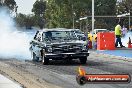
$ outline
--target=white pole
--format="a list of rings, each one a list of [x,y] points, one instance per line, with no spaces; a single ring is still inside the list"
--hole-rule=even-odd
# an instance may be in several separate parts
[[[130,20],[130,9],[129,12],[129,31],[130,29],[130,25],[131,27]]]
[[[74,15],[73,4],[72,5],[72,10],[73,22],[73,30],[74,28],[75,23],[74,20]]]
[[[75,24],[74,19],[74,15],[73,18],[73,30],[75,27],[74,26]]]
[[[92,35],[93,36],[94,24],[94,0],[92,0]],[[92,43],[92,47],[94,47],[94,43],[93,45],[94,41],[94,38],[92,36]]]

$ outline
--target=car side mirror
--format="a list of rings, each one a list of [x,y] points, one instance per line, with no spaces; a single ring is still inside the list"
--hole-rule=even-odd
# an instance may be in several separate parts
[[[34,43],[32,42],[34,41],[30,41],[30,44]]]
[[[86,38],[84,37],[81,39],[84,41],[86,41]]]

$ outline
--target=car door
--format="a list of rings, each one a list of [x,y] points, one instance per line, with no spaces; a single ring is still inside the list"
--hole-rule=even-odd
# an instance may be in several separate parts
[[[40,32],[38,33],[37,34],[32,43],[32,51],[37,55],[35,56],[40,57],[41,53],[40,52],[41,48],[40,44],[42,41],[42,33]]]

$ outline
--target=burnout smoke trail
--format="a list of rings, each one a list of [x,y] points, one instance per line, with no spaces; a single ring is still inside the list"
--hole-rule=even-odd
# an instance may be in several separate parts
[[[129,36],[130,37],[132,41],[132,32],[128,32],[122,39],[122,44],[126,47],[128,47]]]
[[[9,15],[7,11],[8,10],[0,10],[0,58],[5,58],[10,59],[8,58],[24,59],[31,59],[30,53],[29,50],[29,44],[30,38],[29,40],[29,35],[23,32],[17,31],[15,25],[14,21],[13,20]]]

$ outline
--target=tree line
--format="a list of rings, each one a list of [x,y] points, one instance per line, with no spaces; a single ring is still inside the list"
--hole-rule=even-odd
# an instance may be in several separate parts
[[[32,26],[36,26],[41,28],[41,29],[45,27],[48,28],[57,28],[55,27],[64,28],[74,28],[91,29],[91,21],[92,9],[92,0],[36,0],[36,1],[33,5],[33,6],[32,10],[33,14],[26,15],[21,13],[17,14],[16,18],[15,16],[16,23],[20,26],[26,26],[27,28],[31,28]],[[116,20],[118,20],[118,18],[114,17],[106,17],[104,18],[103,16],[116,16],[121,14],[130,12],[131,14],[132,8],[132,0],[95,0],[95,16],[101,16],[103,17],[95,17],[95,28],[111,28],[115,26],[116,24]],[[4,5],[8,5],[6,6],[12,11],[16,10],[16,8],[17,6],[15,1],[13,0],[5,0]],[[87,17],[87,19],[81,20],[79,19],[84,17]],[[127,21],[129,19],[125,19],[126,24],[128,24]],[[2,6],[1,2],[0,5]]]

